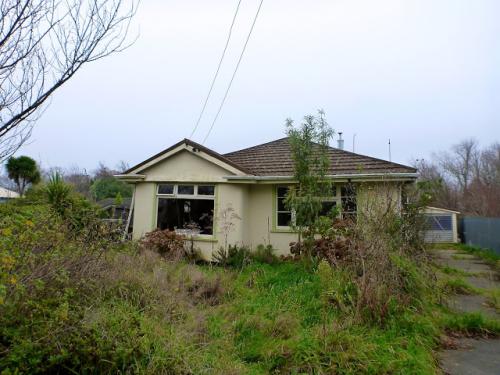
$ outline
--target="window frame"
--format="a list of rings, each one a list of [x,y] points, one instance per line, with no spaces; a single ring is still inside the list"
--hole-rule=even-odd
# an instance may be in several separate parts
[[[340,203],[340,208],[339,213],[341,218],[345,219],[344,215],[351,215],[357,218],[358,212],[358,191],[359,185],[348,182],[347,184],[339,185],[339,189],[337,189],[339,197]],[[354,193],[354,200],[356,207],[357,208],[353,211],[344,211],[343,206],[343,199],[349,199],[349,195],[343,195],[342,193],[342,189],[343,187],[347,187],[347,185],[352,185],[352,186]]]
[[[348,183],[332,183],[332,195],[327,197],[322,197],[322,202],[334,202],[335,206],[338,210],[338,217],[341,218],[343,217],[344,213],[357,216],[357,187],[355,184],[356,198],[356,211],[348,212],[344,212],[342,205],[342,199],[347,197],[346,195],[342,195],[342,187]],[[280,231],[293,232],[293,226],[282,226],[278,225],[278,213],[291,213],[292,217],[292,223],[295,222],[295,213],[292,211],[278,211],[280,196],[279,198],[278,189],[281,188],[289,188],[295,185],[291,184],[285,185],[279,184],[274,186],[274,213],[273,211],[274,228],[272,228],[276,231]]]
[[[217,194],[217,184],[205,183],[175,183],[164,182],[156,184],[155,195],[155,202],[156,204],[154,218],[154,227],[158,229],[158,217],[159,199],[173,199],[206,200],[212,200],[214,205],[212,223],[212,234],[191,233],[180,233],[190,236],[190,235],[199,240],[208,240],[215,239],[216,230],[215,226],[216,222],[216,218],[217,202],[216,198]],[[198,195],[198,185],[205,186],[214,186],[214,195]],[[178,185],[187,185],[194,186],[194,194],[178,194]],[[165,194],[159,193],[159,185],[173,185],[173,194]],[[179,228],[183,230],[188,231],[182,228]]]
[[[274,216],[275,229],[280,230],[289,231],[293,230],[293,226],[280,226],[278,223],[278,217],[280,213],[284,214],[282,213],[290,214],[292,224],[294,221],[295,223],[295,213],[291,210],[279,210],[279,199],[281,199],[285,197],[280,197],[278,191],[280,188],[284,188],[289,189],[293,185],[276,185],[275,188],[274,201],[275,205],[275,209],[273,214]]]

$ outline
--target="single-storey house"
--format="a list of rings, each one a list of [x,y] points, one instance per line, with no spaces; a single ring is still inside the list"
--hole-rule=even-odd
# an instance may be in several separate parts
[[[204,256],[209,259],[214,252],[228,244],[239,244],[253,248],[259,244],[271,244],[279,254],[289,254],[289,243],[297,240],[297,234],[290,225],[294,215],[283,203],[288,187],[294,184],[294,166],[288,137],[225,154],[220,154],[189,139],[185,139],[131,168],[117,177],[134,185],[133,204],[133,238],[138,239],[148,232],[157,228],[174,230],[192,237]],[[374,202],[389,202],[399,208],[401,204],[402,188],[405,184],[414,183],[417,177],[416,169],[403,165],[366,156],[331,147],[328,152],[331,161],[329,175],[334,185],[331,196],[324,197],[324,209],[338,208],[342,215],[354,217]]]

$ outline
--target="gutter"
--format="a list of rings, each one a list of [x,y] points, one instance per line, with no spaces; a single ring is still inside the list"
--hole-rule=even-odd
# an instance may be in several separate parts
[[[346,174],[328,175],[324,177],[331,179],[407,179],[405,180],[418,178],[418,173],[363,173],[359,174]],[[224,178],[230,181],[252,181],[256,182],[263,181],[273,181],[294,180],[294,176],[224,176]]]
[[[130,182],[130,183],[143,181],[146,177],[146,175],[134,174],[120,174],[118,175],[114,175],[115,178],[122,180],[126,182]]]

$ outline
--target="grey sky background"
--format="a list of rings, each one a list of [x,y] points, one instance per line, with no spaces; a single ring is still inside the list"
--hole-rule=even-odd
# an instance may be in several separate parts
[[[500,0],[333,0],[325,1],[265,0],[243,60],[220,118],[205,145],[222,153],[283,137],[285,118],[290,117],[299,122],[304,115],[324,108],[329,122],[336,131],[343,131],[347,150],[352,150],[352,135],[356,134],[356,152],[388,159],[387,139],[391,139],[393,161],[407,163],[416,158],[429,158],[432,152],[445,149],[464,138],[475,136],[483,146],[500,139]],[[133,165],[188,136],[195,123],[222,50],[237,0],[190,1],[143,0],[131,30],[139,30],[139,39],[129,50],[86,67],[53,97],[50,105],[35,126],[31,141],[16,154],[31,155],[45,167],[78,165],[92,170],[101,161],[113,167],[121,159]],[[194,139],[201,142],[207,132],[233,70],[260,0],[243,0],[227,56],[207,110]]]

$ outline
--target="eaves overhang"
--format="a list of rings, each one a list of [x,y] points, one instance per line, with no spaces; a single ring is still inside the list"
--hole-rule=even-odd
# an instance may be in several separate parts
[[[343,181],[396,181],[413,181],[417,179],[419,173],[359,173],[357,174],[338,174],[325,176],[327,179]],[[267,183],[289,181],[293,181],[295,180],[294,176],[250,176],[224,176],[223,178],[228,181],[246,183]]]
[[[117,174],[119,175],[114,175],[114,177],[125,182],[132,183],[140,182],[145,180],[146,176],[147,175],[135,174]]]

